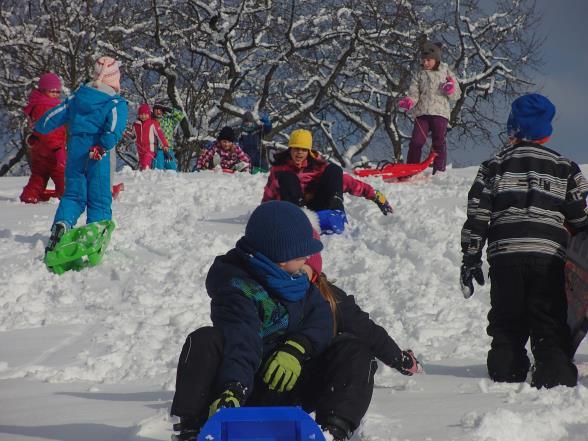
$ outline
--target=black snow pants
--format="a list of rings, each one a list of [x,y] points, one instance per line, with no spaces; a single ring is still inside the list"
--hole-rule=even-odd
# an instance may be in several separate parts
[[[306,206],[313,211],[330,210],[344,210],[343,199],[343,169],[335,164],[328,164],[317,182],[309,185],[307,193],[311,193],[311,198],[307,199],[308,195],[303,194],[299,179],[296,174],[288,172],[279,172],[277,175],[281,200],[288,201],[300,206]]]
[[[577,370],[571,359],[571,336],[566,322],[567,312],[567,302],[565,293],[564,262],[558,259],[525,256],[505,259],[496,258],[490,265],[491,293],[491,308],[488,315],[489,325],[486,332],[492,337],[491,349],[488,353],[487,364],[489,375],[494,381],[507,382],[524,382],[530,365],[525,348],[526,343],[530,337],[535,363],[531,384],[537,388],[561,385],[572,386],[577,385]]]
[[[264,362],[256,375],[254,387],[246,402],[245,406],[274,406],[301,405],[306,412],[316,411],[316,420],[319,425],[332,414],[349,422],[352,430],[356,429],[367,410],[371,400],[377,363],[368,348],[357,339],[349,334],[341,334],[334,338],[330,346],[319,356],[305,363],[297,384],[291,392],[278,393],[274,391],[270,391],[262,380]],[[176,388],[171,410],[171,414],[187,420],[196,421],[202,424],[207,420],[209,407],[222,391],[215,387],[215,377],[223,357],[223,337],[218,329],[211,327],[203,327],[190,334],[187,338],[179,358],[176,381]]]

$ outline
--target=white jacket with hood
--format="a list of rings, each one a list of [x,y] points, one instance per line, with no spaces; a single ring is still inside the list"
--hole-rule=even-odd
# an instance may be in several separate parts
[[[407,96],[413,101],[414,105],[410,112],[416,117],[424,115],[436,115],[441,116],[449,120],[450,116],[450,101],[456,102],[461,96],[461,91],[455,75],[451,71],[446,63],[441,62],[437,70],[429,70],[421,69],[413,78],[409,87]],[[455,80],[455,91],[450,95],[445,94],[441,88],[449,75]]]

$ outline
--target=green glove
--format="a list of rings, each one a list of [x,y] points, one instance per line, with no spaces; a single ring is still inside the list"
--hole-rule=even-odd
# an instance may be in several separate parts
[[[239,383],[232,383],[227,385],[227,389],[221,393],[220,397],[213,402],[210,406],[209,411],[209,418],[222,408],[232,408],[241,407],[245,399],[245,388]]]
[[[263,380],[268,386],[270,390],[277,390],[277,392],[291,391],[296,383],[301,373],[302,363],[305,353],[304,347],[300,344],[292,340],[288,340],[277,350],[267,362],[264,375]]]

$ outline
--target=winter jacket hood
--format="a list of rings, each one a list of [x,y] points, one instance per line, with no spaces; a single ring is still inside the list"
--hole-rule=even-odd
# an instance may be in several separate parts
[[[48,96],[43,93],[38,89],[33,89],[29,97],[28,102],[23,111],[29,117],[34,118],[32,113],[35,107],[40,106],[46,109],[54,107],[60,104],[61,100],[59,98]],[[35,120],[39,118],[37,117]]]

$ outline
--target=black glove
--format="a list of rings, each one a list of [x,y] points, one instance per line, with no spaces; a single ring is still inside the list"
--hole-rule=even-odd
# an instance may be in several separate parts
[[[483,263],[478,262],[473,264],[463,263],[461,267],[460,280],[460,284],[463,295],[466,299],[470,297],[474,294],[474,288],[472,279],[475,279],[479,286],[483,286],[485,283],[484,276],[481,268]]]
[[[413,351],[409,349],[410,350],[402,351],[402,357],[400,362],[400,366],[397,367],[398,371],[404,375],[411,376],[415,374],[422,373],[423,371],[422,365],[419,362],[414,355]]]
[[[242,384],[237,382],[238,383],[230,383],[226,385],[226,388],[216,400],[210,405],[209,412],[209,417],[215,414],[219,409],[224,408],[230,408],[241,407],[244,403],[247,390]]]

